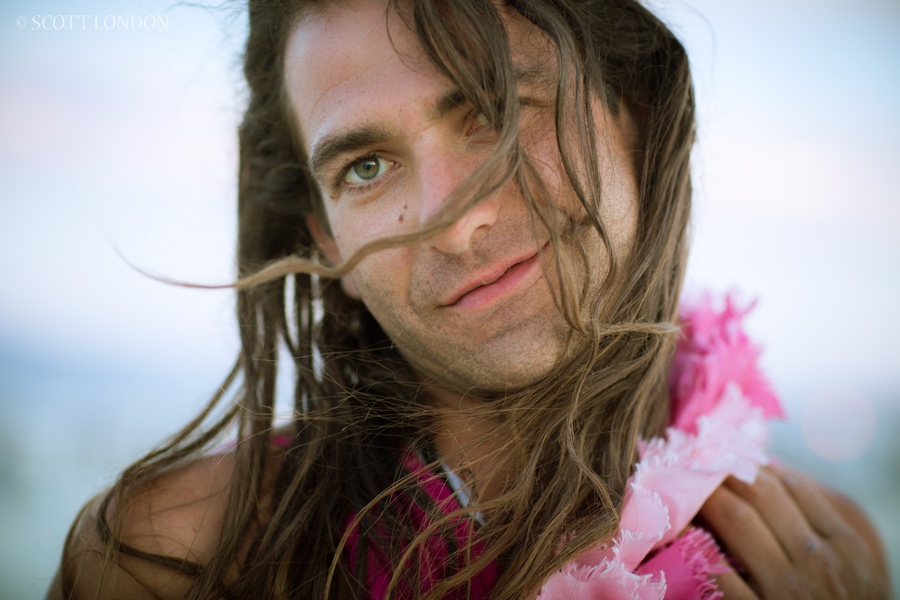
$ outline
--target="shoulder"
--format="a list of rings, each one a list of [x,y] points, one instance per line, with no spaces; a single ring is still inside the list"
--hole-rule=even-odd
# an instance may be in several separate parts
[[[120,506],[112,500],[106,507],[106,515],[101,515],[104,495],[93,500],[85,507],[73,525],[66,543],[60,579],[70,598],[184,598],[195,582],[195,577],[178,569],[178,564],[202,566],[208,564],[218,550],[222,529],[228,507],[229,493],[234,471],[234,456],[230,453],[203,457],[185,466],[162,474],[127,491]],[[171,559],[168,565],[123,553],[111,552],[101,531],[100,516],[110,523],[117,523],[119,542],[139,552]],[[271,481],[281,461],[279,452],[267,465],[266,479]]]
[[[204,457],[186,466],[164,474],[127,491],[120,507],[112,500],[103,511],[105,494],[91,501],[82,511],[73,525],[66,543],[62,568],[62,586],[71,598],[182,598],[187,594],[194,579],[178,571],[148,560],[110,551],[101,529],[100,518],[118,525],[120,542],[140,552],[168,557],[188,563],[206,564],[215,550],[225,512],[233,464],[227,455]]]
[[[208,562],[217,544],[228,500],[228,493],[233,472],[233,459],[229,454],[205,457],[177,470],[164,474],[140,486],[130,493],[121,507],[113,507],[122,523],[121,541],[144,552],[173,557],[201,565]]]

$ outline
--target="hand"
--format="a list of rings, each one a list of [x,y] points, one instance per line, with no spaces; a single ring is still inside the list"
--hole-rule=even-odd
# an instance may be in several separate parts
[[[712,495],[700,511],[701,516],[743,573],[734,571],[717,576],[717,582],[726,599],[833,599],[878,600],[890,598],[885,557],[876,533],[869,522],[852,502],[823,488],[798,472],[768,467],[762,468],[753,486],[731,478]]]

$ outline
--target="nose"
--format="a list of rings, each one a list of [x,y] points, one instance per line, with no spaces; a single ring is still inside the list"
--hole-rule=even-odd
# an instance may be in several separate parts
[[[424,223],[440,209],[455,189],[474,171],[476,166],[471,159],[454,153],[438,149],[419,161],[420,222]],[[424,241],[423,244],[428,250],[448,254],[459,254],[465,252],[475,237],[486,232],[497,220],[500,208],[498,193],[480,201],[464,213],[448,228]]]

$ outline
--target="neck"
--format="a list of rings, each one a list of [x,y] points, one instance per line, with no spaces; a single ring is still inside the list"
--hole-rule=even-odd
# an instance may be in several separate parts
[[[496,419],[485,416],[483,409],[483,401],[445,388],[425,385],[424,391],[434,410],[435,416],[432,441],[440,459],[472,488],[474,498],[482,501],[492,499],[501,493],[508,479],[509,470],[504,464],[502,450],[505,440],[496,434],[499,424]]]

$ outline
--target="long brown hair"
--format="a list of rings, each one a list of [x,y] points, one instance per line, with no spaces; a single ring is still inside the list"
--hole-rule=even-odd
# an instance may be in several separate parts
[[[249,0],[250,31],[243,61],[250,101],[240,127],[239,220],[237,307],[242,349],[233,372],[206,410],[163,446],[128,468],[107,496],[98,517],[113,558],[120,552],[169,566],[196,578],[191,597],[283,598],[367,597],[367,550],[375,548],[395,567],[394,586],[404,581],[416,590],[418,569],[405,567],[429,534],[446,534],[455,515],[443,516],[401,468],[401,455],[411,447],[427,447],[432,414],[421,398],[416,377],[363,305],[347,296],[333,278],[349,271],[363,256],[386,246],[416,242],[446,227],[471,206],[512,180],[538,223],[551,233],[559,282],[553,295],[572,332],[572,350],[549,377],[525,389],[486,397],[481,410],[497,422],[503,459],[516,475],[497,497],[477,504],[488,520],[478,533],[488,550],[477,560],[449,569],[425,597],[436,598],[460,589],[491,560],[502,566],[492,598],[524,598],[576,553],[615,534],[626,481],[635,460],[638,436],[658,434],[667,419],[667,375],[677,329],[677,306],[685,267],[691,195],[689,156],[694,137],[694,104],[688,61],[682,46],[663,24],[635,0],[507,0],[510,8],[544,31],[555,47],[559,71],[556,108],[557,132],[574,128],[575,138],[557,139],[563,166],[586,216],[562,223],[542,193],[542,184],[519,142],[513,76],[505,28],[497,6],[490,0],[412,0],[403,14],[431,60],[499,129],[497,149],[447,202],[447,208],[419,230],[365,247],[341,265],[324,266],[307,227],[305,216],[322,211],[287,103],[284,82],[284,51],[292,26],[324,2],[293,0]],[[138,483],[196,459],[232,428],[236,429],[235,463],[227,511],[215,557],[202,566],[137,552],[117,542],[115,521],[106,522],[107,507]],[[602,201],[592,106],[597,101],[613,115],[626,108],[638,126],[633,158],[639,189],[637,228],[629,254],[617,257],[598,209]],[[280,353],[286,352],[295,368],[294,418],[287,428],[292,440],[278,472],[273,506],[235,580],[224,582],[243,535],[255,521],[275,414],[275,386]],[[579,243],[585,227],[602,241],[610,258],[600,290],[585,285],[593,258]],[[413,531],[390,499],[404,493],[435,517],[428,531]],[[352,570],[345,546],[348,520],[358,522],[359,545]],[[455,556],[466,556],[469,548],[455,548]]]

